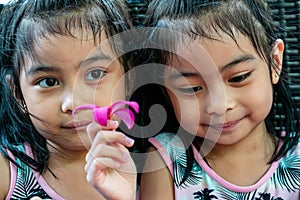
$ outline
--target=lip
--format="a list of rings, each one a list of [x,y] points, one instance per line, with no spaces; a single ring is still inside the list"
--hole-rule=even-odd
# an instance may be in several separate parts
[[[75,130],[85,130],[87,126],[92,122],[88,121],[79,121],[75,122],[71,121],[73,122],[67,123],[67,124],[62,126],[62,128],[66,129]]]
[[[240,120],[232,121],[224,123],[217,124],[211,125],[209,126],[212,127],[214,129],[221,130],[223,132],[231,132],[240,124],[241,120],[240,118]]]

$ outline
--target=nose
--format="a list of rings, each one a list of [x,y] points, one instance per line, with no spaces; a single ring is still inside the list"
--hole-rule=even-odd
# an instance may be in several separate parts
[[[210,102],[206,104],[206,112],[210,115],[222,116],[230,109],[232,109],[232,104],[230,99],[229,98],[228,91],[225,90],[227,90],[225,86],[220,84],[214,86],[209,89],[209,93],[207,98],[207,102],[208,101]]]
[[[73,93],[71,91],[67,91],[63,93],[62,98],[61,109],[63,113],[66,113],[71,114],[73,109]]]

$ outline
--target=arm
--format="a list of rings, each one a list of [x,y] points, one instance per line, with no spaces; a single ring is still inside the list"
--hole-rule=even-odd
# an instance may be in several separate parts
[[[143,200],[152,199],[156,199],[173,200],[174,198],[174,186],[173,179],[168,168],[163,160],[157,151],[152,147],[150,147],[149,150],[148,157],[145,164],[144,171],[141,178],[140,193],[140,199]]]
[[[114,131],[115,127],[111,130],[103,130],[97,123],[92,123],[87,130],[92,143],[86,158],[87,163],[85,168],[87,175],[87,180],[98,192],[108,199],[118,199],[131,200],[135,199],[136,191],[136,169],[133,161],[127,148],[133,145],[133,141],[127,137],[122,133]]]
[[[0,186],[0,199],[5,199],[8,193],[10,184],[10,169],[8,160],[0,153]]]

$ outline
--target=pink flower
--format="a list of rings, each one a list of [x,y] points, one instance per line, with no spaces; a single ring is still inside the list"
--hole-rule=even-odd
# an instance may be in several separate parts
[[[94,120],[102,126],[106,126],[107,124],[107,120],[111,119],[111,118],[114,114],[118,116],[125,123],[129,130],[133,127],[135,119],[135,117],[133,113],[130,109],[125,107],[127,105],[130,107],[137,113],[139,112],[139,106],[137,102],[121,100],[116,102],[113,105],[104,107],[101,108],[94,104],[88,104],[82,105],[77,107],[73,110],[72,115],[74,117],[76,111],[81,110],[93,110],[93,116]]]

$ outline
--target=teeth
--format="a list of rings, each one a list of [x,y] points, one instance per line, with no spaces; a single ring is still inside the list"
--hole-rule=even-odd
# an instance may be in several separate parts
[[[226,125],[225,123],[223,127],[228,127],[232,125],[234,123],[227,123]]]
[[[213,125],[213,127],[220,128],[225,128],[230,126],[234,123],[232,121],[231,123],[219,124]]]

